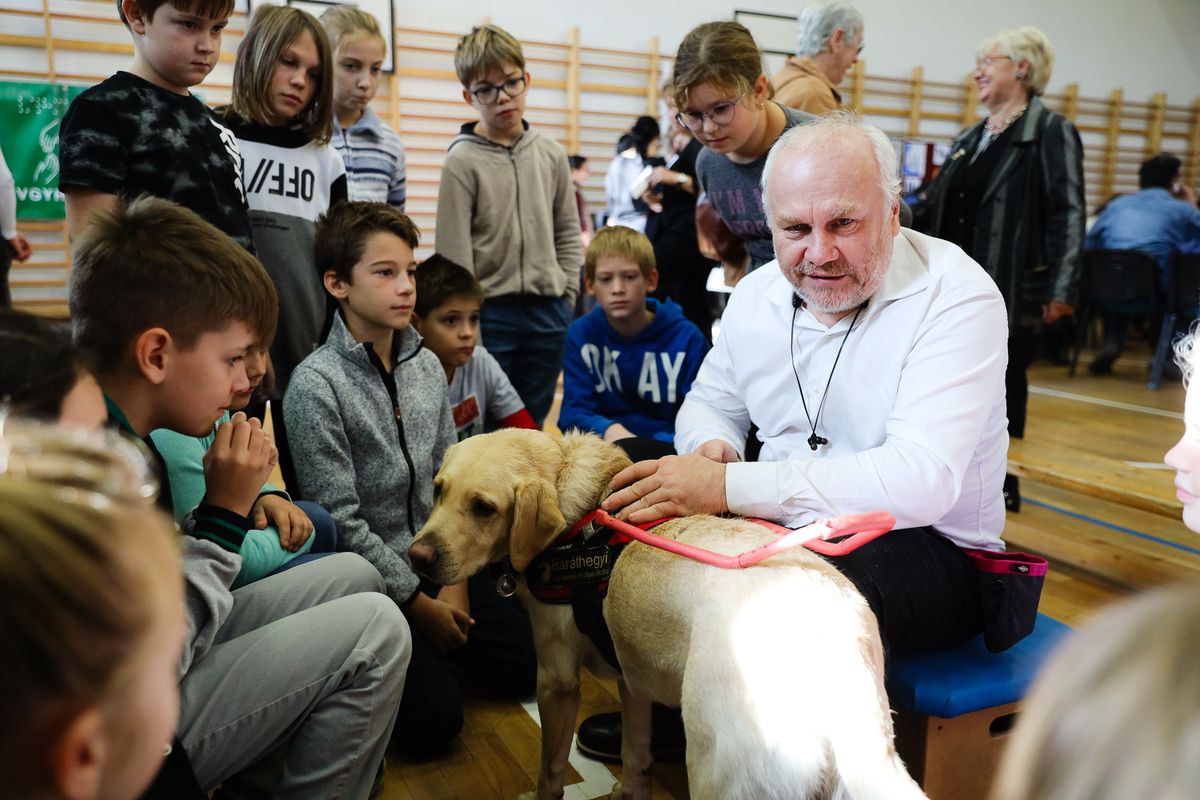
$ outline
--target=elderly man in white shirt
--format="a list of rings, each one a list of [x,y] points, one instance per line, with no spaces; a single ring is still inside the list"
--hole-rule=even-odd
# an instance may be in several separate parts
[[[636,464],[616,476],[605,508],[634,523],[675,515],[728,512],[765,518],[793,527],[835,515],[886,509],[897,517],[897,530],[834,562],[863,593],[878,618],[885,645],[893,651],[927,649],[967,639],[980,631],[978,604],[972,565],[959,547],[1001,550],[1005,515],[1002,492],[1007,446],[1004,380],[1008,321],[1003,300],[990,276],[956,246],[900,227],[896,155],[883,132],[847,114],[838,114],[788,130],[772,149],[763,173],[764,205],[773,233],[777,260],[746,277],[729,301],[718,342],[705,361],[676,422],[676,455]],[[753,422],[763,445],[757,463],[744,463],[744,442]]]

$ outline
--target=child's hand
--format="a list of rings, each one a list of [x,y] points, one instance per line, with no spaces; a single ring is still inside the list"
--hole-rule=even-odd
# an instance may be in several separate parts
[[[612,443],[624,439],[636,437],[635,435],[620,423],[614,423],[605,430],[603,437],[605,442]]]
[[[240,412],[218,428],[214,441],[203,459],[206,487],[205,502],[245,516],[249,515],[263,485],[278,459],[278,452],[261,427],[260,420],[248,418]]]
[[[468,615],[470,614],[470,603],[467,583],[465,581],[458,584],[444,586],[437,592],[437,599],[443,602],[447,603]]]
[[[279,495],[269,494],[260,496],[254,504],[251,515],[253,525],[260,530],[272,524],[277,529],[281,546],[290,552],[297,552],[314,532],[314,525],[301,508]]]
[[[475,624],[466,612],[440,599],[430,598],[418,589],[415,599],[405,609],[410,622],[424,638],[430,642],[436,652],[443,655],[466,645],[469,628]]]

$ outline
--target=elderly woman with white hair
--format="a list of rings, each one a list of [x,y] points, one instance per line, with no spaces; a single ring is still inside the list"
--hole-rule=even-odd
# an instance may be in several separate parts
[[[853,5],[839,0],[825,0],[805,6],[799,17],[796,55],[788,57],[783,68],[772,78],[775,101],[784,106],[819,115],[841,108],[841,96],[837,90],[847,71],[855,64],[862,49],[864,32],[862,15]]]
[[[988,271],[999,287],[1007,303],[1009,316],[1009,360],[1006,381],[1010,437],[1023,438],[1028,394],[1027,369],[1033,359],[1043,326],[1072,313],[1080,272],[1085,223],[1082,148],[1078,131],[1066,118],[1047,109],[1041,100],[1053,66],[1053,49],[1040,29],[1028,27],[1002,32],[983,42],[977,50],[974,77],[989,116],[956,137],[947,159],[929,191],[924,213],[916,217],[920,229],[923,217],[931,234],[958,244]],[[1006,505],[1013,511],[1019,510],[1019,489],[1014,475],[1005,482]]]

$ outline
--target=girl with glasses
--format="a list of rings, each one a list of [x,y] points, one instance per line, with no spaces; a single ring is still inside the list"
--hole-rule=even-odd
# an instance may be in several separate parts
[[[728,20],[699,25],[684,37],[677,54],[673,73],[674,99],[679,123],[688,128],[704,147],[696,162],[700,189],[708,195],[708,201],[731,231],[745,242],[747,272],[775,259],[770,229],[762,208],[760,179],[768,150],[785,130],[816,117],[773,103],[759,48],[744,25]]]

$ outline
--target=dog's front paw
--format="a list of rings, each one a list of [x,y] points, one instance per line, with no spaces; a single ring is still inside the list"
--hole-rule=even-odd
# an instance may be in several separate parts
[[[651,783],[648,779],[641,782],[635,782],[635,785],[629,785],[625,782],[617,782],[610,793],[609,800],[649,800],[652,796],[652,788]]]

